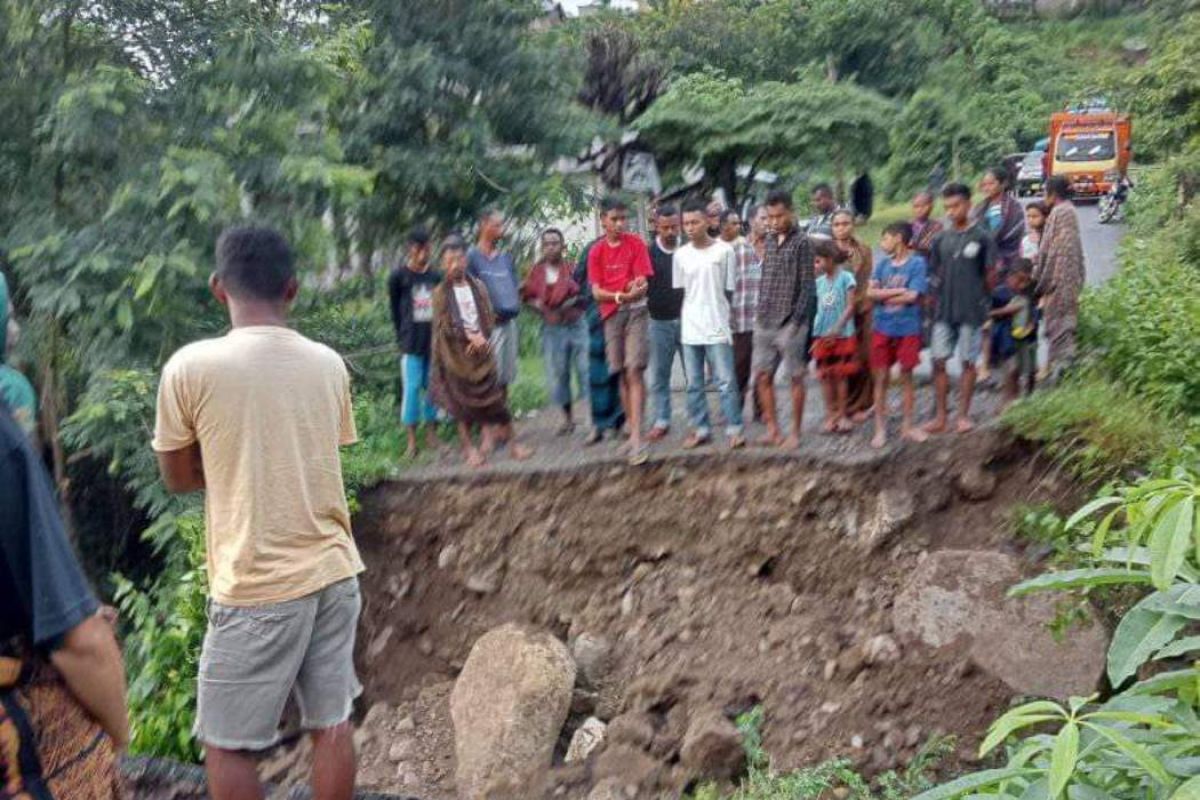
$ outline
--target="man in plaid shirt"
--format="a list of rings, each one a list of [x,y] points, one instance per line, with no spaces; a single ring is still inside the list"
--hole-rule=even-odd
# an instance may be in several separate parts
[[[787,191],[775,190],[768,195],[766,203],[770,228],[764,257],[753,336],[752,366],[767,433],[761,444],[792,449],[798,448],[806,397],[805,380],[808,358],[807,347],[812,318],[815,312],[815,281],[813,252],[808,236],[796,226],[792,197]],[[790,379],[792,407],[792,433],[783,440],[778,420],[773,380],[781,360]]]
[[[731,318],[736,382],[740,399],[744,402],[750,378],[754,320],[757,308],[762,264],[757,252],[743,235],[740,217],[735,210],[727,209],[720,216],[720,238],[733,248],[735,257],[736,283],[731,304]]]

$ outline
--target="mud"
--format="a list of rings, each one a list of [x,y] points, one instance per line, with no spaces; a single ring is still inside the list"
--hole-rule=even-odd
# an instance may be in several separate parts
[[[764,744],[777,770],[809,765],[831,757],[849,757],[869,773],[904,765],[930,737],[955,736],[956,752],[942,766],[951,772],[969,763],[987,724],[1008,706],[1013,693],[954,646],[935,651],[893,636],[890,608],[906,576],[932,551],[947,548],[992,549],[1021,554],[1010,538],[1012,506],[1024,502],[1070,503],[1073,491],[1025,450],[991,430],[960,439],[954,450],[907,445],[866,463],[839,466],[793,457],[762,456],[681,458],[639,469],[605,466],[563,472],[382,485],[365,496],[355,530],[367,565],[358,660],[370,711],[359,736],[363,787],[435,800],[454,797],[453,738],[446,699],[475,639],[505,621],[538,625],[571,642],[584,633],[611,643],[611,668],[595,690],[578,690],[559,753],[587,714],[618,721],[608,745],[582,765],[557,768],[550,780],[566,796],[580,796],[607,774],[618,774],[653,794],[677,794],[692,779],[680,765],[680,746],[689,715],[714,707],[732,716],[760,704],[765,709]]]

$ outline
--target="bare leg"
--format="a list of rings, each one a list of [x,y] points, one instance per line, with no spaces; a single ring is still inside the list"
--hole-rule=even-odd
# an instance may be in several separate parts
[[[874,448],[882,448],[886,443],[887,407],[887,397],[890,374],[890,369],[876,369],[874,375],[875,434],[871,443]]]
[[[440,446],[437,434],[437,424],[429,422],[425,424],[426,444],[427,449],[434,451],[438,450]]]
[[[351,800],[354,792],[356,765],[351,723],[347,722],[332,728],[312,732],[313,752],[313,761],[311,779],[314,800]]]
[[[901,378],[903,390],[901,436],[907,440],[917,442],[927,441],[929,435],[914,424],[915,408],[915,382],[912,370],[901,370]]]
[[[406,428],[406,444],[405,457],[410,459],[416,456],[417,448],[417,425],[408,425]]]
[[[757,374],[755,382],[757,395],[761,409],[763,421],[767,432],[759,444],[766,446],[777,446],[781,440],[780,431],[777,418],[776,401],[771,373],[761,372]]]
[[[948,413],[949,378],[947,373],[945,360],[935,360],[933,364],[935,395],[935,418],[924,427],[926,433],[942,433],[947,429]]]
[[[474,467],[481,467],[486,461],[485,455],[480,450],[476,449],[472,441],[470,426],[464,422],[460,421],[456,423],[465,461],[468,465]],[[486,427],[483,437],[485,446],[487,445]]]
[[[970,410],[976,379],[976,371],[974,365],[963,362],[963,374],[960,379],[958,417],[956,428],[958,433],[964,433],[972,430],[974,426],[970,416]]]
[[[629,402],[626,411],[629,421],[632,450],[636,452],[642,445],[642,422],[644,413],[645,395],[645,387],[641,369],[628,369],[625,374],[628,385],[627,393]]]
[[[806,401],[806,391],[804,373],[792,377],[791,382],[792,422],[792,432],[781,446],[787,449],[798,449],[800,445],[800,436],[802,431],[804,410]]]
[[[211,747],[205,747],[205,764],[210,796],[215,800],[262,800],[264,793],[258,776],[256,759],[248,753]]]
[[[1020,387],[1020,376],[1017,365],[1015,364],[1010,367],[1005,376],[1005,382],[1002,407],[1002,410],[1007,408],[1011,403],[1015,401],[1019,395]]]
[[[837,390],[835,386],[835,377],[822,378],[821,384],[825,408],[824,422],[822,426],[823,431],[829,433],[835,432],[840,415],[838,405]]]
[[[839,432],[845,432],[851,430],[853,425],[847,418],[848,394],[848,380],[844,377],[839,377],[835,379],[835,408],[836,420],[835,424],[836,428]]]

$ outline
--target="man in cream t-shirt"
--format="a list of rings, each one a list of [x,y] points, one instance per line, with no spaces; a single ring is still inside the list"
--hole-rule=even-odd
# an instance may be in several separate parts
[[[211,601],[199,672],[196,735],[205,747],[210,793],[216,799],[255,796],[260,791],[253,753],[274,746],[284,705],[294,688],[304,728],[313,734],[313,790],[317,798],[350,798],[356,765],[348,718],[360,689],[352,660],[360,601],[357,576],[364,569],[352,537],[338,448],[356,442],[348,373],[338,354],[287,327],[287,310],[298,292],[291,251],[279,233],[262,228],[236,228],[224,232],[217,243],[217,268],[209,283],[215,296],[228,309],[233,328],[226,336],[185,345],[163,367],[153,444],[167,488],[172,492],[205,491],[207,562]]]
[[[745,446],[741,402],[735,378],[730,299],[736,285],[736,262],[734,250],[726,242],[710,237],[705,204],[695,200],[684,203],[682,223],[689,242],[675,251],[673,262],[673,286],[683,290],[680,331],[687,385],[687,403],[692,432],[682,446],[691,449],[708,443],[712,438],[708,404],[705,394],[705,363],[711,368],[717,381],[730,449],[737,449]]]

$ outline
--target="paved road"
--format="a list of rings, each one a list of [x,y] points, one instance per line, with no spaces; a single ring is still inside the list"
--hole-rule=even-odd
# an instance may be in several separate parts
[[[569,439],[554,436],[559,419],[553,411],[541,411],[517,423],[521,440],[535,446],[535,458],[526,462],[514,462],[501,453],[482,472],[537,473],[549,470],[568,469],[591,463],[621,463],[615,443],[606,442],[593,447],[583,447],[582,429]],[[815,433],[824,414],[819,383],[810,377],[804,428],[808,432],[801,452],[803,456],[829,462],[858,463],[882,456],[870,448],[871,425],[864,425],[850,435],[831,437]],[[1079,205],[1089,286],[1102,283],[1114,274],[1117,268],[1117,249],[1124,230],[1121,225],[1099,225],[1096,204]],[[447,450],[435,456],[421,458],[416,465],[405,465],[396,475],[402,479],[425,480],[446,478],[468,472],[457,452]],[[680,445],[688,427],[684,413],[683,374],[678,366],[673,381],[673,420],[671,437],[652,448],[654,460],[681,455]],[[984,421],[994,418],[999,402],[998,394],[991,387],[981,387],[974,408],[976,420]],[[932,414],[930,389],[924,388],[918,391],[918,417],[926,418]],[[924,351],[917,380],[928,381],[931,371],[929,352]],[[717,411],[717,394],[709,391],[710,413]],[[786,417],[786,390],[779,395],[781,410]],[[750,426],[751,438],[761,433],[759,426]],[[744,457],[765,452],[751,448]],[[899,395],[893,392],[892,403],[898,405]],[[889,449],[897,446],[894,432]],[[705,448],[697,452],[711,452],[713,448]],[[951,372],[957,372],[952,362]]]

